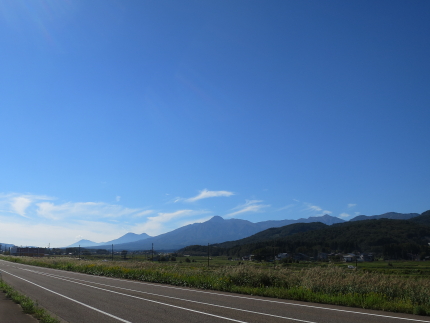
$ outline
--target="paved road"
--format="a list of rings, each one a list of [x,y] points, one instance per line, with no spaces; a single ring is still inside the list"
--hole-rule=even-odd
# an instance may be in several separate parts
[[[43,307],[65,322],[77,323],[116,322],[263,322],[337,323],[354,323],[358,322],[375,323],[387,323],[430,322],[430,318],[420,316],[385,312],[293,301],[201,290],[88,275],[64,271],[43,268],[0,261],[0,271],[5,281],[37,302]]]

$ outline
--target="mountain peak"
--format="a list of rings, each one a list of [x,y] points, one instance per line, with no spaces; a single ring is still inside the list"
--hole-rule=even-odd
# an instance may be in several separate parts
[[[225,220],[220,216],[216,215],[212,217],[208,222],[210,221],[211,222],[220,222]]]

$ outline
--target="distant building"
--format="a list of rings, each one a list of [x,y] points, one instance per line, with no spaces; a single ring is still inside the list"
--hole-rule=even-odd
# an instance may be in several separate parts
[[[318,259],[323,260],[327,260],[329,256],[329,255],[328,253],[320,252],[318,254]]]
[[[293,257],[295,261],[296,260],[309,260],[310,258],[310,257],[302,253],[295,253]]]
[[[21,248],[23,247],[19,247],[15,248],[17,249],[15,254],[18,256],[37,257],[42,257],[44,256],[46,252],[46,248],[29,247]]]
[[[368,254],[361,254],[360,256],[360,260],[368,262],[370,262],[374,261],[374,255],[370,253]]]
[[[254,255],[247,255],[249,256],[244,256],[243,255],[242,260],[246,261],[250,261],[254,260],[253,257],[254,259]]]
[[[350,254],[343,255],[343,258],[344,262],[352,262],[356,260],[356,256],[354,254],[348,253]]]
[[[289,254],[287,253],[279,253],[277,256],[277,260],[287,258],[289,257]]]

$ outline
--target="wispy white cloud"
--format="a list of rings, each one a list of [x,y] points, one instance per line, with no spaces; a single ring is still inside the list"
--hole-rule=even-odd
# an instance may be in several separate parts
[[[0,194],[0,211],[8,213],[15,214],[25,218],[29,218],[26,213],[28,208],[37,201],[46,200],[53,200],[54,198],[42,195],[22,194],[12,193],[7,194]]]
[[[51,247],[64,247],[69,245],[82,239],[88,239],[97,242],[109,241],[119,237],[124,234],[133,230],[133,226],[124,226],[98,221],[89,221],[61,223],[54,222],[50,223],[38,223],[34,221],[29,221],[23,218],[22,221],[17,218],[13,218],[5,216],[0,216],[2,242],[8,243],[12,243],[17,245],[47,247],[49,243]]]
[[[295,204],[290,204],[288,205],[287,205],[283,207],[277,209],[276,211],[280,211],[289,209],[295,206]]]
[[[121,205],[102,202],[57,202],[55,198],[28,194],[0,194],[0,235],[5,243],[12,243],[26,245],[35,245],[44,246],[45,242],[55,246],[66,246],[83,238],[98,242],[112,240],[128,232],[145,233],[154,236],[177,228],[186,223],[202,222],[209,218],[201,218],[210,212],[206,210],[178,210],[171,212],[161,212],[140,208],[129,208]]]
[[[351,203],[347,205],[349,207],[347,208],[352,208],[356,206],[358,204],[356,204]]]
[[[338,216],[341,218],[346,218],[351,217],[351,215],[347,213],[342,213]]]
[[[121,196],[116,196],[116,200],[118,203],[121,199]]]
[[[164,213],[160,212],[157,216],[152,217],[148,217],[149,222],[150,221],[159,222],[167,222],[173,219],[181,218],[191,216],[198,214],[200,214],[205,211],[198,211],[187,209],[183,209],[185,210],[180,210],[173,212],[168,213]]]
[[[311,203],[303,202],[302,206],[303,204],[302,212],[314,214],[314,216],[322,216],[326,214],[328,214],[329,215],[333,213],[332,211],[324,209],[321,207],[317,205],[315,205]]]
[[[226,216],[231,217],[235,216],[239,214],[251,212],[259,212],[266,208],[271,206],[269,205],[260,204],[264,201],[260,200],[246,200],[246,203],[238,206],[232,209],[233,210],[237,210],[226,215]]]
[[[143,217],[148,215],[154,213],[154,210],[147,210],[133,214],[133,217]]]
[[[315,211],[318,212],[324,210],[320,207],[315,205],[309,204],[311,203],[306,203],[307,207],[307,210],[311,211]]]
[[[99,218],[112,218],[142,214],[142,212],[148,212],[141,209],[133,209],[124,207],[119,205],[115,205],[102,202],[69,202],[61,204],[55,204],[51,202],[42,202],[36,204],[38,208],[36,211],[37,215],[41,217],[53,220],[57,220],[74,217]]]
[[[205,189],[201,191],[200,192],[197,196],[189,198],[181,199],[183,198],[178,198],[174,201],[176,202],[180,201],[189,202],[194,202],[202,199],[214,197],[228,197],[234,195],[234,193],[233,192],[225,191],[210,191],[206,189]]]
[[[157,216],[148,217],[146,222],[140,223],[135,225],[135,230],[138,230],[138,232],[144,232],[152,236],[156,235],[175,229],[188,222],[188,224],[193,223],[199,220],[194,219],[190,221],[181,221],[181,219],[188,218],[205,214],[210,212],[206,210],[195,210],[185,209],[183,210],[179,210],[172,212],[159,212]],[[172,224],[174,225],[172,228]]]
[[[19,197],[15,197],[11,203],[11,208],[12,212],[13,212],[20,215],[24,217],[27,217],[25,213],[26,209],[31,205],[32,201],[32,200],[26,197],[21,196]]]

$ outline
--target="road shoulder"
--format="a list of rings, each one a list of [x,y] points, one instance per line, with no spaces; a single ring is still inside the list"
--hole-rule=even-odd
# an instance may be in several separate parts
[[[29,314],[25,314],[20,306],[11,300],[6,297],[5,293],[0,292],[0,322],[9,323],[35,323],[40,322]]]

